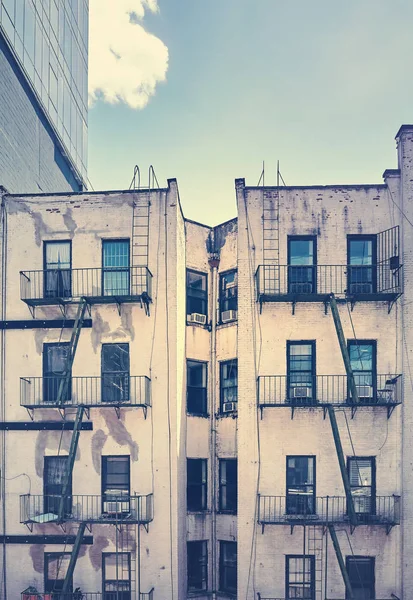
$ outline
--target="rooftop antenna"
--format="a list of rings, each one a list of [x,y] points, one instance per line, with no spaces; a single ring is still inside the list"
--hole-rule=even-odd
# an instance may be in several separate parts
[[[258,188],[260,185],[262,179],[262,184],[264,188],[265,184],[265,163],[263,160],[262,165],[262,170],[257,186]]]

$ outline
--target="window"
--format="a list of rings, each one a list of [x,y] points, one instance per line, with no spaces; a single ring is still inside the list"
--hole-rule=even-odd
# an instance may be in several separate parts
[[[316,381],[315,372],[315,366],[316,362],[315,357],[315,341],[287,341],[287,381],[288,399],[296,404],[306,405],[311,404],[316,400],[316,392],[315,385]]]
[[[375,598],[375,559],[372,557],[350,556],[352,557],[346,557],[346,569],[349,577],[354,598],[358,600],[371,600]],[[346,598],[349,598],[348,592],[346,592]]]
[[[191,414],[200,415],[207,415],[207,364],[202,362],[187,360],[187,412]]]
[[[359,398],[365,402],[373,402],[376,397],[377,388],[376,361],[376,341],[351,340],[347,342],[351,366],[354,376]],[[350,396],[350,390],[348,395]]]
[[[370,294],[376,291],[377,278],[376,275],[376,236],[353,235],[348,237],[348,289],[350,294]]]
[[[59,514],[60,500],[63,490],[64,479],[68,463],[68,456],[44,456],[43,484],[44,504],[44,513],[48,513]],[[72,477],[70,476],[68,491],[68,495],[66,496],[64,509],[66,516],[72,512]]]
[[[112,600],[116,597],[116,600],[131,600],[131,561],[129,552],[120,552],[116,553],[102,553],[103,577],[103,600]],[[114,591],[118,593],[113,594]]]
[[[234,359],[229,361],[221,362],[220,367],[220,392],[221,412],[229,412],[236,410],[237,396],[237,360]]]
[[[102,513],[107,514],[130,513],[130,456],[102,456]]]
[[[226,322],[237,318],[237,270],[232,270],[220,275],[219,301],[220,311],[220,322]]]
[[[129,343],[120,343],[118,344],[102,344],[101,357],[102,385],[102,402],[111,403],[117,403],[124,402],[129,400],[129,371],[130,367],[129,360]]]
[[[220,591],[235,595],[237,592],[237,543],[235,542],[220,541],[219,572],[219,589]]]
[[[189,270],[187,270],[186,279],[187,277],[187,295],[186,299],[187,315],[191,315],[195,313],[207,316],[207,275],[205,274]]]
[[[187,568],[188,592],[203,590],[207,590],[208,584],[208,564],[207,541],[194,541],[192,542],[187,542]]]
[[[288,240],[288,291],[292,294],[310,294],[315,293],[317,288],[316,281],[316,238],[312,236],[291,236]]]
[[[71,245],[70,241],[52,241],[44,243],[44,294],[45,298],[67,298],[71,297]]]
[[[376,478],[375,457],[349,457],[347,460],[347,466],[351,490],[355,512],[360,516],[364,515],[375,514]]]
[[[68,363],[70,348],[70,343],[51,343],[43,345],[43,402],[55,403],[57,399],[60,386],[63,384]],[[71,371],[66,375],[68,379],[68,384],[62,400],[67,401],[71,400]]]
[[[187,459],[187,511],[204,511],[207,507],[207,459]]]
[[[130,248],[129,240],[104,240],[102,248],[103,256],[103,296],[125,296],[129,295],[129,290],[130,286],[129,282],[130,264]]]
[[[286,491],[287,489],[286,502],[287,514],[297,514],[302,515],[315,513],[315,456],[287,456],[286,475]]]
[[[292,555],[288,555],[286,558],[286,599],[302,599],[315,600],[315,567],[314,556]]]
[[[71,554],[69,553],[44,553],[44,591],[49,592],[62,591],[70,560]],[[68,592],[73,592],[73,581],[71,580]]]
[[[227,512],[235,514],[237,513],[237,459],[221,459],[219,462],[219,510],[222,512]]]

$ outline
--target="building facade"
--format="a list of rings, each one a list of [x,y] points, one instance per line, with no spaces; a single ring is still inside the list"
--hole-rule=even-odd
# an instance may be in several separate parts
[[[2,195],[1,264],[1,580],[2,597],[128,600],[235,598],[274,600],[305,598],[312,600],[412,598],[413,593],[411,533],[412,462],[410,389],[411,322],[409,297],[413,250],[412,126],[405,125],[397,134],[399,168],[385,171],[383,184],[303,187],[251,187],[236,179],[237,218],[213,228],[184,218],[175,179],[166,188],[78,194]]]
[[[2,83],[0,93],[0,185],[11,193],[34,193],[86,190],[87,172],[87,111],[88,93],[87,89],[88,25],[88,1],[65,2],[61,0],[0,0],[0,77]]]

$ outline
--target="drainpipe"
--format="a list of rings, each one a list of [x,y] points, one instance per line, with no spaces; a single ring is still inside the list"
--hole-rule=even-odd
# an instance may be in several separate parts
[[[216,546],[217,542],[216,527],[217,495],[217,467],[216,444],[216,414],[217,410],[216,375],[216,336],[217,314],[217,274],[220,258],[218,253],[210,253],[208,260],[211,272],[212,290],[212,307],[210,357],[210,408],[211,412],[210,425],[210,445],[211,467],[212,494],[211,515],[211,553],[212,575],[212,596],[213,600],[216,598],[216,591],[218,587],[217,581]]]

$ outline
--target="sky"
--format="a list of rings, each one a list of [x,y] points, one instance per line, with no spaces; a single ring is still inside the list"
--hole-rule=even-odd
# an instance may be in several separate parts
[[[245,177],[247,185],[257,185],[265,163],[265,185],[277,185],[277,159],[286,185],[381,183],[384,169],[397,167],[395,135],[402,123],[413,123],[413,34],[413,1],[407,0],[231,0],[90,0],[89,125],[89,178],[95,190],[128,189],[137,164],[142,174],[141,185],[148,186],[148,166],[153,165],[160,187],[166,187],[167,178],[177,178],[184,216],[212,226],[236,216],[234,178]]]

